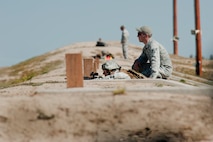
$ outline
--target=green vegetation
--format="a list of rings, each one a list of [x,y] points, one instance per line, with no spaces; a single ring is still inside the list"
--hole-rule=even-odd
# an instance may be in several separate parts
[[[157,83],[154,85],[158,87],[163,87],[165,85]]]
[[[54,69],[59,65],[60,65],[62,61],[57,60],[57,61],[50,62],[45,64],[46,65],[40,66],[42,67],[38,69],[24,70],[22,72],[20,76],[21,77],[19,77],[15,79],[11,79],[7,81],[0,82],[0,88],[4,88],[16,85],[23,82],[31,80],[34,77],[40,75],[45,74]],[[21,69],[23,67],[23,69],[25,68],[22,65]],[[12,74],[14,74],[14,71],[12,71]]]
[[[185,83],[187,82],[183,79],[181,79],[180,82]]]
[[[13,66],[6,68],[1,69],[0,72],[0,76],[6,73],[11,77],[15,79],[5,80],[1,81],[0,84],[0,89],[3,88],[14,86],[20,83],[31,80],[34,77],[40,75],[45,74],[54,69],[58,67],[62,62],[62,60],[57,60],[45,63],[46,64],[42,63],[50,56],[55,54],[57,53],[54,53],[50,54],[46,54],[29,59]]]
[[[113,91],[113,95],[124,95],[126,90],[124,89],[126,88],[118,88]]]

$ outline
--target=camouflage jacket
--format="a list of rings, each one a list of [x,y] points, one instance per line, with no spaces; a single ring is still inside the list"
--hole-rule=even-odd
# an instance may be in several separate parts
[[[159,43],[157,41],[153,39],[149,39],[148,43],[144,46],[142,53],[139,57],[138,60],[140,64],[147,63],[147,60],[150,64],[151,73],[150,78],[157,78],[158,74],[159,74],[164,78],[166,78],[170,76],[172,72],[172,63],[169,55],[165,48]]]
[[[129,32],[125,29],[122,31],[121,42],[123,44],[129,43],[128,42],[129,36]]]
[[[112,75],[108,75],[102,78],[105,79],[131,79],[129,75],[123,72],[121,72],[118,70],[116,70]]]

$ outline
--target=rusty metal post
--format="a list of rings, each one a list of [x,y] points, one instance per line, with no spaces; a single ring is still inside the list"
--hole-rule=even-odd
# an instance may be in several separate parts
[[[174,55],[178,55],[178,38],[179,40],[178,35],[177,20],[177,0],[173,0],[173,41],[174,51]]]
[[[86,59],[82,60],[84,61],[83,65],[84,63],[84,77],[90,77],[91,72],[93,72],[93,59],[92,58],[90,59]]]
[[[83,63],[82,58],[82,54],[80,53],[76,53],[74,54],[67,54],[65,55],[66,61],[66,68],[67,84],[67,88],[79,87],[83,87],[83,78],[82,65],[83,67],[82,61]]]
[[[198,0],[194,0],[195,8],[195,31],[196,47],[196,55],[197,53],[196,58],[196,75],[197,75],[201,76],[202,74],[202,54],[201,39],[201,31],[200,16],[200,1]]]

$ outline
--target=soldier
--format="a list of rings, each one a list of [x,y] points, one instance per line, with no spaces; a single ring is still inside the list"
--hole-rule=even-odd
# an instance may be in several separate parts
[[[120,71],[121,70],[121,66],[119,66],[114,60],[111,60],[107,61],[103,64],[102,65],[103,74],[106,76],[102,79],[131,79],[129,75],[125,73]]]
[[[121,27],[120,25],[120,29],[122,32],[121,38],[122,50],[124,59],[127,59],[128,57],[128,45],[129,33],[123,24]]]
[[[104,43],[100,37],[96,44],[96,46],[107,46],[105,42]]]
[[[168,53],[164,47],[159,43],[155,40],[151,38],[152,36],[152,31],[150,27],[146,26],[142,26],[142,27],[135,29],[138,31],[138,35],[137,36],[139,40],[139,42],[143,42],[145,45],[143,48],[142,54],[135,60],[132,66],[132,70],[133,69],[136,71],[141,73],[146,76],[146,77],[155,79],[156,78],[160,78],[167,79],[172,73],[172,65],[170,57]]]

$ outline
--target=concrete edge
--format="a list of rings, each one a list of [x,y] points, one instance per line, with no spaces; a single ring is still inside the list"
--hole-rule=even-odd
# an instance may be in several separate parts
[[[190,94],[193,95],[211,95],[209,96],[213,97],[213,88],[184,88],[180,87],[172,88],[143,88],[145,89],[137,88],[112,88],[108,89],[96,88],[82,88],[78,87],[80,88],[76,88],[58,89],[57,90],[51,89],[52,90],[43,89],[37,90],[35,94],[63,94],[86,93],[91,93],[99,95],[102,93],[108,94],[111,93],[113,94],[113,92],[121,90],[121,92],[132,93],[147,93],[151,94],[153,93],[157,94],[166,93],[184,95]]]
[[[107,79],[94,79],[92,80],[84,80],[85,84],[87,81],[90,82],[120,82],[124,83],[129,82],[140,83],[144,84],[142,83],[152,83],[156,84],[156,83],[164,85],[172,86],[187,87],[196,87],[191,85],[190,85],[175,81],[171,80],[157,79],[111,79],[113,80]]]

